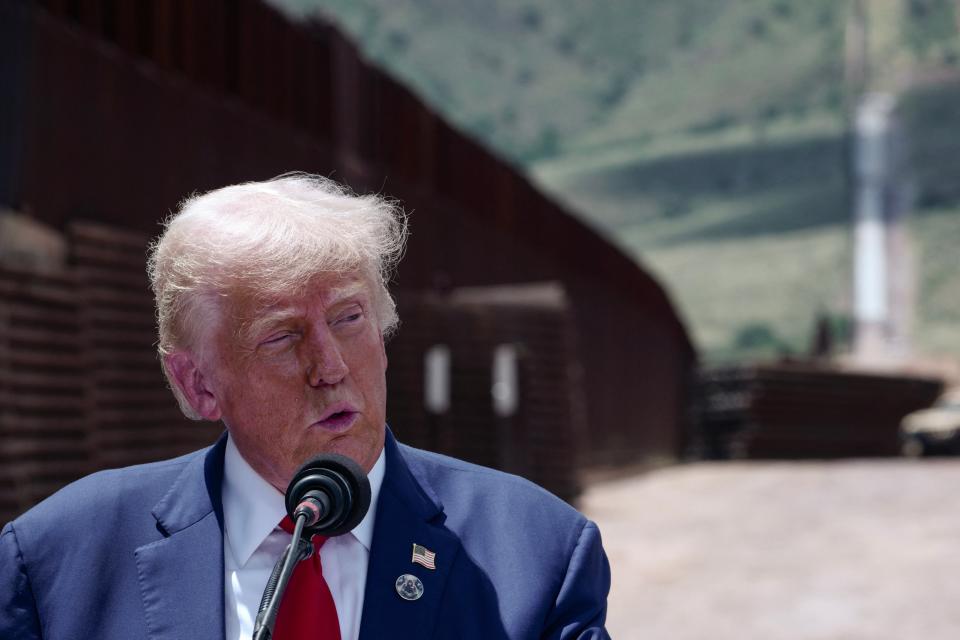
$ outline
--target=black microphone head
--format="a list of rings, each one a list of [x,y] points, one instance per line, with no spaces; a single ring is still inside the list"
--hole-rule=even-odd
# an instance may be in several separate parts
[[[343,455],[329,453],[320,455],[303,464],[289,484],[285,496],[286,509],[291,518],[294,518],[294,511],[309,491],[321,491],[329,498],[330,508],[314,525],[304,528],[304,536],[308,537],[317,534],[329,537],[347,533],[362,521],[369,508],[371,497],[371,491],[367,476],[357,463]]]

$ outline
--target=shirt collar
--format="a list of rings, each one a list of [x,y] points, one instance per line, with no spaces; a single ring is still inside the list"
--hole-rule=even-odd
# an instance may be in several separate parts
[[[232,439],[228,437],[224,458],[223,504],[226,539],[238,567],[243,567],[253,554],[286,514],[284,495],[259,475],[243,458]],[[382,448],[378,459],[368,475],[371,491],[370,506],[364,518],[350,533],[369,551],[372,543],[374,523],[379,494],[385,473],[385,454]]]

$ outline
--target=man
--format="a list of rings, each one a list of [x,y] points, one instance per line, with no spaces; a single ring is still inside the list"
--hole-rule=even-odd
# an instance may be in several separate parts
[[[355,197],[325,178],[292,173],[267,182],[231,186],[186,200],[152,249],[149,268],[156,299],[161,363],[182,410],[191,418],[224,422],[226,434],[211,448],[173,460],[95,474],[69,486],[6,526],[0,536],[0,637],[23,639],[249,638],[264,584],[290,535],[278,526],[285,513],[282,493],[301,462],[321,452],[336,452],[354,459],[369,475],[372,491],[371,511],[354,530],[320,545],[314,583],[304,609],[329,611],[330,632],[314,637],[368,638],[603,638],[609,570],[596,526],[550,494],[519,478],[399,445],[386,426],[385,338],[397,327],[397,315],[385,285],[404,248],[407,222],[394,206],[374,196]],[[299,564],[294,579],[307,574]]]

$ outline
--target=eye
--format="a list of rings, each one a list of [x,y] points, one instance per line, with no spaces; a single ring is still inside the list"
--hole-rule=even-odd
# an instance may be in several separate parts
[[[293,337],[293,333],[279,333],[271,336],[267,338],[260,343],[262,345],[276,345],[281,344]]]
[[[357,322],[364,316],[363,309],[359,307],[353,307],[335,320],[334,325],[349,325]]]

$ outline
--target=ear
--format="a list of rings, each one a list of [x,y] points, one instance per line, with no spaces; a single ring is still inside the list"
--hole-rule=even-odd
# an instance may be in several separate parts
[[[183,351],[178,351],[163,356],[164,365],[172,384],[176,386],[180,393],[181,398],[188,403],[193,410],[200,418],[211,421],[216,421],[220,419],[222,414],[220,407],[207,378],[200,369],[196,361],[192,355]]]

